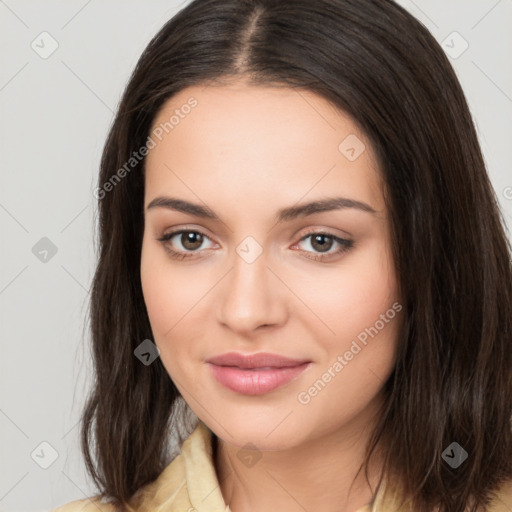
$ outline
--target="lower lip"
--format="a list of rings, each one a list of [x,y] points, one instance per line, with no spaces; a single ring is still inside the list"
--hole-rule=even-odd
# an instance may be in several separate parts
[[[242,369],[237,367],[227,366],[220,366],[209,363],[212,372],[217,381],[229,389],[242,394],[251,395],[258,395],[267,393],[289,382],[302,373],[310,364],[309,362],[297,366],[259,370]]]

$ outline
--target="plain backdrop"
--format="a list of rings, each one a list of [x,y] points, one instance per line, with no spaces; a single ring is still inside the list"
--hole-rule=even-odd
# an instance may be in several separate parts
[[[124,86],[144,47],[165,22],[187,2],[127,0],[0,0],[0,41],[2,56],[0,71],[1,186],[0,191],[1,260],[0,287],[1,328],[0,475],[0,511],[41,511],[96,492],[85,472],[79,446],[77,422],[90,382],[91,366],[86,325],[87,304],[95,260],[94,246],[95,202],[92,192],[96,183],[100,153]],[[470,104],[490,175],[509,228],[512,224],[512,0],[400,0],[401,4],[426,25],[450,56]]]

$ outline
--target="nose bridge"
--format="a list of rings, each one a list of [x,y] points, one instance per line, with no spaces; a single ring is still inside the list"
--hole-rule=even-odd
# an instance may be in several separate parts
[[[282,322],[286,311],[284,300],[283,291],[279,289],[278,282],[267,267],[270,262],[267,254],[260,245],[251,237],[247,237],[236,248],[232,256],[232,269],[226,277],[224,285],[220,292],[221,296],[219,302],[219,321],[238,331],[249,331],[261,325],[270,325]]]

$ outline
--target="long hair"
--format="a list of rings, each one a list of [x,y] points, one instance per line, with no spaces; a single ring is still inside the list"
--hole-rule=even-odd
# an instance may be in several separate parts
[[[511,250],[465,96],[448,58],[428,30],[408,12],[390,0],[193,0],[164,25],[143,51],[125,89],[103,150],[98,186],[99,229],[98,260],[91,293],[90,314],[95,381],[82,416],[81,441],[87,467],[102,496],[125,505],[139,488],[155,480],[172,458],[167,445],[169,432],[179,431],[183,416],[179,408],[180,395],[159,359],[147,367],[133,355],[138,344],[153,337],[141,289],[140,261],[144,222],[144,158],[131,159],[147,142],[153,120],[166,100],[187,86],[237,80],[268,87],[284,86],[314,92],[351,117],[369,138],[378,159],[384,184],[384,196],[390,216],[393,254],[404,310],[395,367],[385,385],[386,401],[367,448],[367,459],[379,445],[385,452],[383,473],[399,479],[412,509],[419,512],[457,512],[481,510],[501,483],[512,476],[512,285]],[[446,463],[442,453],[455,441],[469,454],[457,469]]]

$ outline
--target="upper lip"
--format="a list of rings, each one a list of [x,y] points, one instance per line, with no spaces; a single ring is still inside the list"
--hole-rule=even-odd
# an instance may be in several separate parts
[[[293,359],[270,353],[260,353],[243,355],[235,352],[230,352],[213,357],[207,360],[208,363],[214,364],[220,366],[234,366],[245,369],[268,367],[275,368],[294,367],[311,361],[304,359]]]

